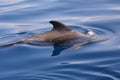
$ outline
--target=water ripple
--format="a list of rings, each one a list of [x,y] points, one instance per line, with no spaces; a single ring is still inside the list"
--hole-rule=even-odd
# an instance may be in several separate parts
[[[0,48],[0,80],[120,80],[120,24],[120,1],[116,0],[94,0],[90,1],[86,0],[0,0],[0,44],[2,44],[13,40],[35,35],[49,30],[53,27],[48,23],[48,21],[53,20],[57,20],[69,25],[72,25],[71,28],[75,30],[80,32],[85,33],[88,31],[93,31],[95,36],[94,39],[97,40],[98,42],[86,45],[78,49],[76,49],[69,51],[62,51],[60,55],[56,56],[51,56],[51,55],[53,51],[53,46],[34,46],[26,45],[22,44],[22,45],[11,46],[7,48]],[[101,39],[102,39],[105,38],[106,40],[99,41]]]
[[[23,0],[11,0],[13,1],[5,0],[1,0],[0,3],[0,7],[3,6],[11,5],[19,3],[25,1]]]
[[[99,16],[87,17],[81,20],[82,21],[84,22],[89,21],[94,21],[103,20],[101,21],[106,20],[107,20],[120,19],[120,15],[114,15],[110,16]]]
[[[4,12],[13,11],[26,8],[30,7],[32,5],[16,5],[18,6],[14,6],[2,8],[1,7],[0,12]]]

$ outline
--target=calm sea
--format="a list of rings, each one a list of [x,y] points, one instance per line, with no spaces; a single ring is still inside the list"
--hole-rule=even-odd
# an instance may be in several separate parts
[[[22,38],[24,37],[33,35],[50,30],[53,26],[48,22],[51,20],[55,20],[60,21],[66,24],[74,26],[71,28],[78,30],[81,26],[84,28],[88,28],[92,30],[99,35],[104,35],[104,37],[107,37],[107,40],[86,45],[78,49],[70,50],[61,50],[60,54],[55,56],[52,56],[55,49],[55,47],[53,46],[35,46],[23,44],[17,44],[12,46],[1,48],[0,49],[0,80],[120,80],[120,0],[0,0],[0,45],[5,44],[13,40]]]

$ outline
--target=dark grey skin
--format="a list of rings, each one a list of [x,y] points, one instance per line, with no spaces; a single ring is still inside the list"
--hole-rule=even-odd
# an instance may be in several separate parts
[[[53,29],[47,32],[34,36],[19,40],[14,41],[0,47],[12,46],[10,45],[19,44],[23,44],[21,43],[35,45],[41,45],[39,46],[44,45],[54,45],[54,50],[52,56],[54,56],[60,54],[61,51],[69,48],[76,44],[80,43],[80,45],[83,45],[88,43],[91,42],[91,37],[93,36],[89,35],[86,35],[82,33],[78,32],[75,31],[69,28],[70,27],[60,22],[56,21],[51,21],[49,22],[53,25]],[[80,39],[76,42],[75,40],[74,42],[72,41],[77,39]]]
[[[43,42],[49,44],[56,45],[60,45],[70,41],[73,40],[84,37],[89,37],[89,36],[79,32],[74,31],[71,29],[66,25],[57,21],[51,21],[49,22],[53,25],[53,29],[52,30],[38,35],[25,39],[22,40],[22,42],[26,42],[27,40],[28,43],[32,41],[41,42]]]

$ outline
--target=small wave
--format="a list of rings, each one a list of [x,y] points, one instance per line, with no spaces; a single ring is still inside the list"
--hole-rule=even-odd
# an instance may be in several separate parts
[[[120,19],[120,16],[118,15],[114,15],[110,16],[98,16],[94,17],[96,16],[91,17],[87,17],[82,20],[80,20],[84,22],[93,21],[106,20],[107,20]]]
[[[4,5],[8,6],[6,5],[11,5],[19,3],[25,1],[23,0],[10,0],[12,1],[8,0],[1,0],[0,2],[0,6],[6,6]]]
[[[18,6],[14,6],[2,8],[1,7],[0,12],[1,12],[14,11],[20,9],[27,8],[31,6],[29,5],[16,5]]]

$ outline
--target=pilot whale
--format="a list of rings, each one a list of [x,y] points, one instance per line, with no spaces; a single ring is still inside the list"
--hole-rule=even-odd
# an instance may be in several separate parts
[[[54,46],[54,50],[52,55],[54,56],[60,54],[60,52],[73,46],[76,44],[80,46],[86,44],[93,41],[91,41],[92,39],[90,38],[92,38],[94,34],[92,32],[88,32],[88,34],[86,34],[75,31],[69,27],[69,26],[58,21],[55,21],[53,20],[48,22],[51,23],[53,26],[53,28],[49,31],[33,36],[25,38],[18,40],[13,41],[1,46],[0,47],[4,47],[9,46],[16,44],[24,44],[39,45],[52,45]]]
[[[38,35],[23,39],[22,39],[18,41],[15,42],[18,43],[24,43],[31,44],[35,45],[33,44],[38,45],[47,45],[45,44],[52,45],[62,45],[67,43],[73,40],[87,38],[88,39],[94,34],[91,34],[87,35],[73,30],[66,25],[60,22],[56,21],[49,21],[49,24],[50,22],[53,26],[53,29],[51,30]]]

